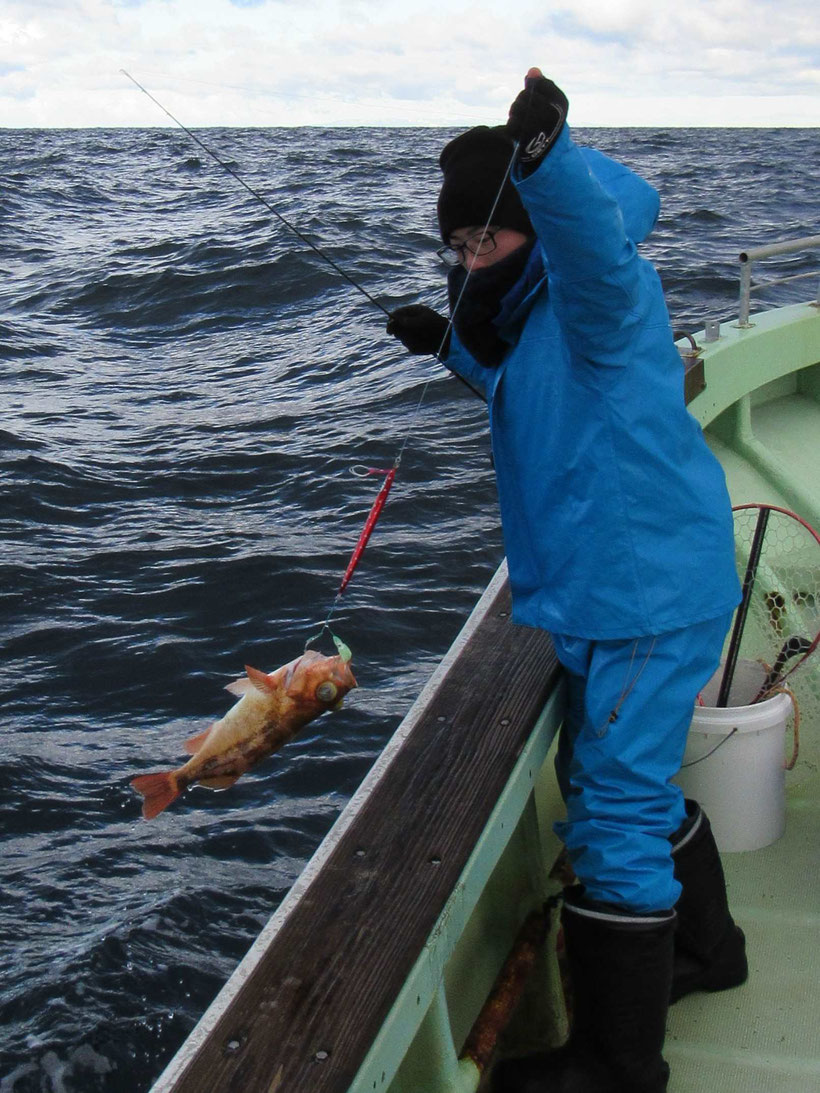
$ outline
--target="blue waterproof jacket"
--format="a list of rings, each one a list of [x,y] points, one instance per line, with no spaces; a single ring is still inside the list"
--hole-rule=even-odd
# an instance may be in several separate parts
[[[642,178],[595,150],[576,147],[566,125],[554,146],[532,175],[514,180],[539,239],[524,277],[504,299],[496,325],[510,348],[497,369],[479,365],[453,334],[447,365],[485,393],[489,408],[491,435],[515,621],[559,633],[600,640],[664,633],[731,612],[740,598],[735,566],[731,507],[722,470],[684,404],[683,375],[658,274],[635,248],[653,228],[660,207],[657,192]]]

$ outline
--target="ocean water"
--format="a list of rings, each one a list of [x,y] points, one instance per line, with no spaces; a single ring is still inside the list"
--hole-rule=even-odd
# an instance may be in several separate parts
[[[502,557],[484,407],[432,360],[409,356],[384,333],[384,316],[179,130],[0,131],[0,693],[0,833],[0,1093],[144,1093],[270,916],[390,736]],[[217,154],[386,308],[418,301],[444,308],[444,281],[434,253],[437,156],[449,130],[212,130],[199,132]],[[817,232],[817,130],[714,130],[581,130],[575,136],[625,160],[660,188],[662,219],[644,251],[660,268],[676,330],[734,316],[740,248]],[[178,764],[181,742],[224,713],[233,700],[221,689],[249,663],[269,670],[298,654],[325,617],[380,480],[353,473],[357,466],[387,467],[404,444],[402,466],[377,531],[334,617],[334,629],[352,646],[360,690],[224,794],[196,788],[149,824],[127,782],[136,773]],[[814,289],[798,283],[768,291],[760,306],[799,300]],[[799,273],[809,262],[800,255],[770,262],[772,274]]]

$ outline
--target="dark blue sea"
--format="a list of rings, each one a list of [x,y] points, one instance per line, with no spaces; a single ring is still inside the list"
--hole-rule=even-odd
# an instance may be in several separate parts
[[[502,557],[484,407],[431,359],[410,357],[384,333],[384,316],[179,130],[0,131],[0,354],[0,807],[3,843],[0,886],[0,1093],[145,1093],[233,969],[349,799],[452,639]],[[417,301],[444,308],[434,217],[438,153],[450,130],[200,130],[211,149],[386,308]],[[660,188],[663,218],[644,250],[660,270],[677,330],[734,316],[739,249],[817,232],[818,130],[640,130],[581,130],[576,136],[626,160]],[[128,781],[136,773],[179,764],[181,742],[224,713],[233,701],[222,689],[248,662],[268,671],[295,656],[322,623],[381,479],[356,477],[356,465],[387,467],[406,440],[400,471],[377,531],[334,617],[334,629],[351,645],[360,688],[347,703],[222,794],[195,787],[158,819],[145,823]],[[798,282],[761,298],[761,306],[798,300],[810,291]],[[800,272],[801,257],[770,262],[772,273]]]

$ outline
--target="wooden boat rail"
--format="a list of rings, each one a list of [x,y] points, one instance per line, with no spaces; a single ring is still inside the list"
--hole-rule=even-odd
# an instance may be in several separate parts
[[[556,695],[561,675],[548,634],[511,624],[509,591],[503,566],[478,604],[461,635],[405,719],[369,777],[344,812],[295,888],[154,1087],[153,1093],[341,1093],[348,1090],[443,913],[549,698]],[[418,991],[418,1006],[429,1006],[433,995]],[[383,1073],[373,1086],[387,1084],[391,1077]]]

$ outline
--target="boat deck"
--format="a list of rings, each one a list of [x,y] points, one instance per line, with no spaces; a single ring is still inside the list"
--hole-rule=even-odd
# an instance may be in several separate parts
[[[727,1093],[815,1093],[820,1087],[820,1044],[818,1034],[818,984],[820,980],[820,913],[817,878],[820,870],[820,804],[816,774],[787,794],[787,821],[785,834],[771,846],[754,851],[722,855],[733,914],[746,933],[750,970],[749,981],[740,988],[715,995],[692,995],[670,1009],[666,1053],[672,1072],[668,1093],[703,1093],[706,1089]]]

